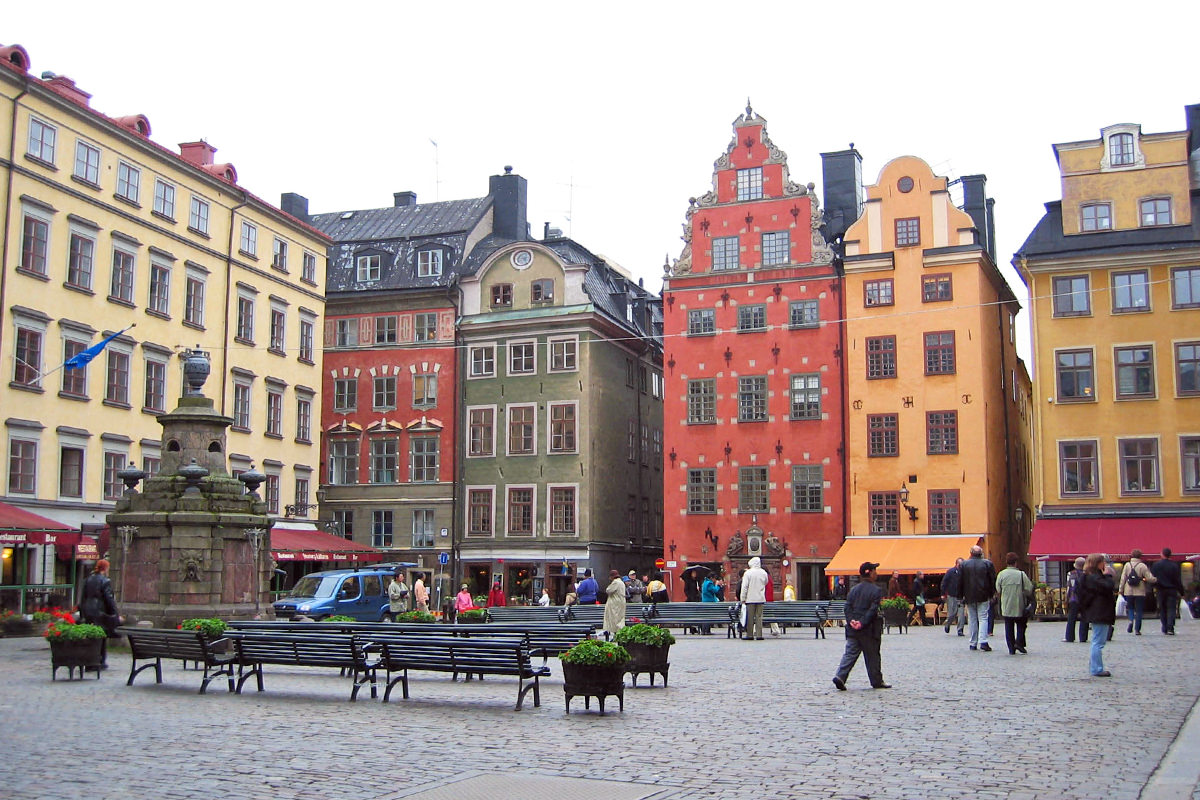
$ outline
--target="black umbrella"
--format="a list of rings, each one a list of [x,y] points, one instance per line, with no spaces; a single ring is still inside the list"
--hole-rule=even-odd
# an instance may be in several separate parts
[[[684,570],[684,574],[695,571],[696,573],[694,577],[699,578],[702,572],[710,575],[714,570],[703,565],[692,565]]]

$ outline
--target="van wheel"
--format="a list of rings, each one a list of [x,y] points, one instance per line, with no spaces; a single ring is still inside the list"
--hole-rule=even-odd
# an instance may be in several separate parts
[[[391,613],[384,613],[381,619],[381,622],[386,623],[391,623],[394,621],[393,617]]]

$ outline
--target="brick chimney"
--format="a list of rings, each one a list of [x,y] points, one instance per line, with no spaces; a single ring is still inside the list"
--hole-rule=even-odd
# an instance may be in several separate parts
[[[181,157],[186,161],[197,166],[204,166],[213,164],[216,148],[201,139],[200,141],[181,143],[179,145]]]
[[[78,88],[73,80],[66,76],[62,75],[51,75],[46,82],[57,93],[86,107],[89,106],[91,95]]]

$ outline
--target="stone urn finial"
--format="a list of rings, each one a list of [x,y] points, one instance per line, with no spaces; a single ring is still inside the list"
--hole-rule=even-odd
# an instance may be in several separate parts
[[[117,472],[115,476],[124,483],[125,487],[124,496],[137,495],[137,484],[146,477],[147,473],[142,470],[135,467],[128,467]]]
[[[198,349],[188,349],[183,353],[184,367],[184,375],[186,384],[185,397],[203,397],[202,388],[211,370],[210,360],[208,354]]]
[[[255,469],[253,463],[250,469],[239,474],[238,478],[246,487],[248,495],[255,500],[259,500],[260,498],[257,492],[258,488],[266,479],[266,475]]]
[[[198,464],[196,459],[193,457],[188,465],[178,470],[178,474],[184,478],[186,482],[185,494],[192,495],[200,494],[200,481],[205,477],[209,475],[209,470]]]

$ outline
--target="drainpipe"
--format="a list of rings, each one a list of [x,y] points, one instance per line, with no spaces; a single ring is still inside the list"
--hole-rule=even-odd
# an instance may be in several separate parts
[[[8,169],[3,228],[4,234],[0,239],[0,319],[4,316],[3,310],[6,306],[6,290],[9,243],[12,238],[10,234],[10,219],[13,196],[17,118],[17,110],[21,99],[28,94],[29,80],[27,73],[22,76],[23,86],[21,91],[12,101],[13,108],[9,139]],[[3,323],[0,327],[0,350],[2,347],[4,334],[8,325]]]
[[[464,480],[466,441],[461,425],[465,399],[466,384],[465,371],[467,362],[464,344],[460,331],[461,297],[462,290],[455,280],[455,284],[449,288],[448,298],[455,312],[454,336],[456,367],[456,390],[454,394],[454,406],[455,468],[455,476],[452,494],[450,573],[452,577],[451,586],[461,584],[465,576],[460,574],[461,569],[459,545],[459,502],[466,503]]]
[[[234,285],[232,278],[233,258],[233,246],[236,211],[250,204],[245,199],[230,210],[229,215],[230,221],[225,264],[226,289],[223,320],[222,341],[221,388],[219,411],[222,415],[226,414],[227,391],[229,379],[229,329],[231,315],[236,321],[236,308],[233,315],[230,314],[230,302]],[[317,334],[314,330],[314,339]]]
[[[1010,396],[1016,389],[1015,376],[1010,377],[1006,359],[1007,341],[1004,335],[1004,316],[1007,310],[1003,304],[997,304],[997,327],[1001,345],[1000,349],[1001,385],[1003,389],[1001,408],[1003,412],[1005,445],[1004,450],[1005,478],[1005,517],[1009,534],[1006,551],[1019,551],[1021,548],[1015,547],[1017,535],[1021,534],[1023,539],[1023,531],[1014,531],[1012,523],[1015,515],[1013,504],[1013,479],[1010,453],[1012,449],[1009,420],[1010,408]]]

